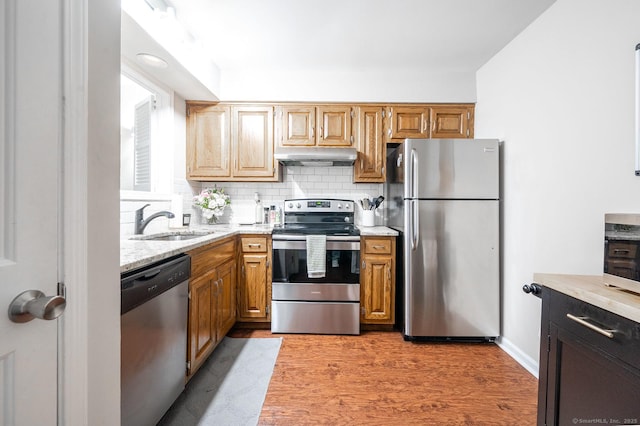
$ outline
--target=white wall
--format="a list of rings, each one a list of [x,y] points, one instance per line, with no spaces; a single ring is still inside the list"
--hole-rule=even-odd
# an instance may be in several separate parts
[[[603,217],[605,212],[640,212],[640,178],[634,176],[634,47],[640,40],[640,2],[633,0],[558,0],[537,20],[477,72],[476,137],[499,137],[504,140],[503,243],[503,345],[531,367],[537,370],[539,343],[540,301],[521,292],[522,284],[531,283],[533,272],[584,274],[601,274],[603,265]]]
[[[475,80],[473,72],[426,72],[418,70],[392,69],[381,70],[367,69],[342,71],[305,69],[299,70],[276,71],[265,69],[257,69],[253,71],[223,70],[221,74],[221,99],[228,100],[268,101],[367,102],[474,102],[476,94]]]

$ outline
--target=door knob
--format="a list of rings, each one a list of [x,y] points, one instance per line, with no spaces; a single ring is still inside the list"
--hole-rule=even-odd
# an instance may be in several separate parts
[[[28,322],[35,318],[47,320],[53,320],[60,316],[63,312],[66,305],[66,301],[64,297],[59,295],[47,297],[45,294],[37,290],[27,290],[16,297],[10,304],[8,314],[11,321],[18,323],[23,323]]]

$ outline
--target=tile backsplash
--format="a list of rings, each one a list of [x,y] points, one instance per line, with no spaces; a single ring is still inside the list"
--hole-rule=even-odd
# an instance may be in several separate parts
[[[258,192],[263,206],[275,205],[279,207],[283,207],[283,200],[293,198],[327,198],[357,200],[364,197],[376,197],[382,194],[383,184],[353,183],[353,166],[335,167],[312,167],[288,166],[283,168],[283,178],[281,182],[194,182],[176,178],[174,185],[174,193],[173,200],[121,201],[121,235],[129,235],[133,233],[133,211],[146,203],[152,204],[145,212],[145,217],[158,210],[172,210],[181,224],[183,213],[192,213],[191,223],[199,223],[201,219],[200,211],[192,207],[192,198],[204,188],[216,186],[224,189],[231,198],[231,203],[220,220],[221,223],[253,223],[255,219],[255,208],[254,193]],[[158,232],[168,228],[169,221],[161,217],[150,224],[145,233]],[[359,209],[356,209],[356,223],[359,219]],[[171,226],[178,223],[177,219]]]

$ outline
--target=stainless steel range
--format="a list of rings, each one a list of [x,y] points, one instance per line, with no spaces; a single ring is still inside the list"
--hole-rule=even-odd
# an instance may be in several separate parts
[[[272,317],[271,330],[276,333],[348,334],[359,334],[360,302],[360,232],[354,225],[354,202],[350,200],[326,199],[285,199],[284,226],[274,228],[273,235]]]

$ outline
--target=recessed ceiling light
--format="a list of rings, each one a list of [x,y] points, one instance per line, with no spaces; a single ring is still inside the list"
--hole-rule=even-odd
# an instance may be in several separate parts
[[[159,68],[167,68],[168,64],[165,60],[159,57],[152,54],[144,53],[138,53],[136,56],[139,62],[152,67]]]

